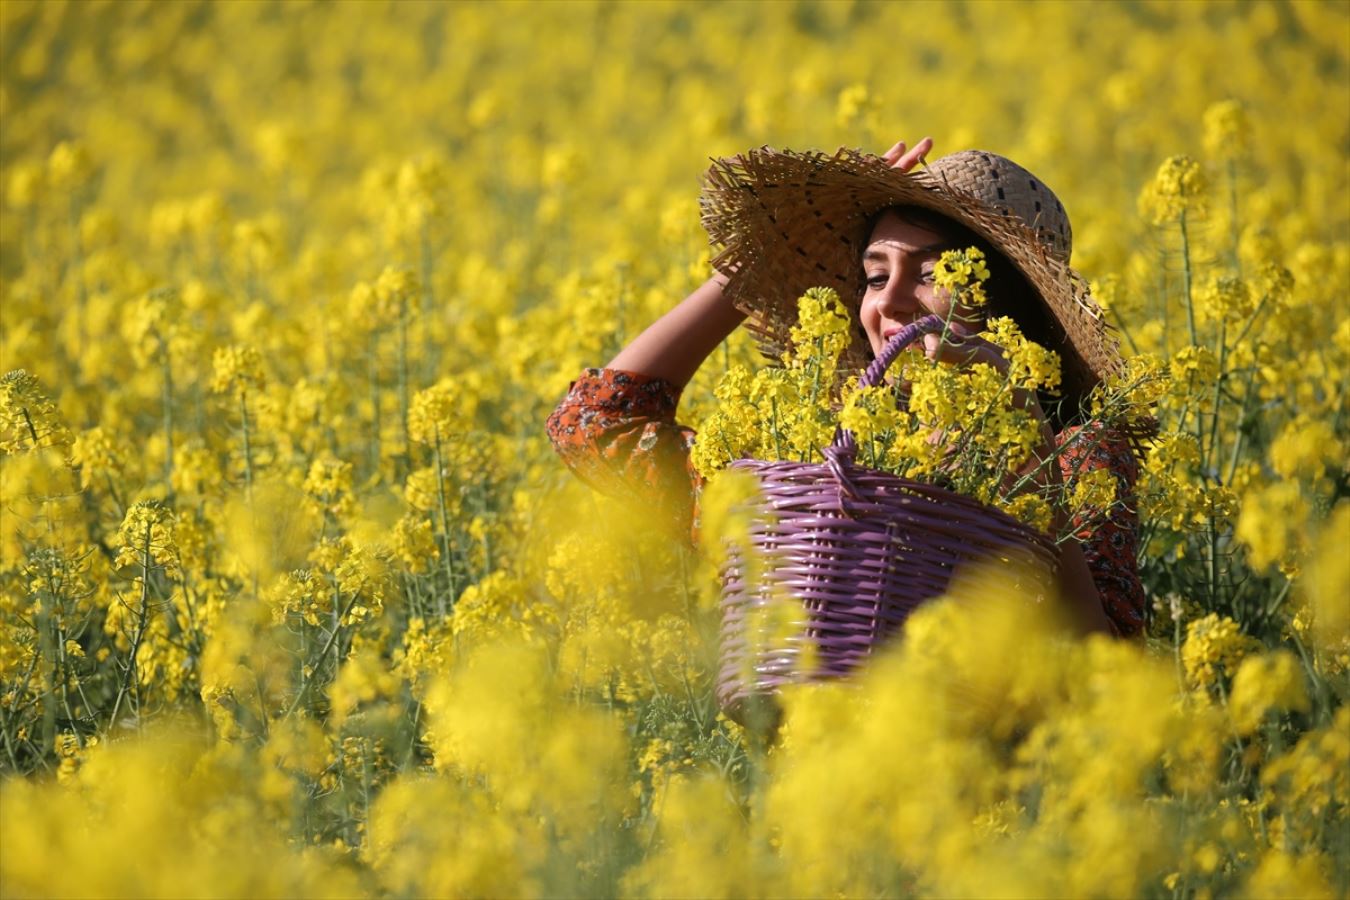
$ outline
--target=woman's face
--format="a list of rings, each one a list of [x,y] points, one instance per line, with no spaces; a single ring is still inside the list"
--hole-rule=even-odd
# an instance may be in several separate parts
[[[941,235],[908,222],[893,212],[886,212],[878,220],[870,236],[862,261],[866,283],[860,309],[861,321],[874,354],[879,354],[891,336],[904,327],[932,312],[945,317],[950,313],[950,300],[946,292],[934,287],[933,270],[943,251],[953,248],[951,243]]]

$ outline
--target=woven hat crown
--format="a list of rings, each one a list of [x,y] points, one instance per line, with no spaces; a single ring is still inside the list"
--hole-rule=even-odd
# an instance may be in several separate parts
[[[923,170],[925,174],[948,189],[966,194],[1006,217],[1015,217],[1033,231],[1052,258],[1068,266],[1072,248],[1072,229],[1063,205],[1052,191],[1029,171],[1003,156],[980,150],[965,150],[942,157]]]

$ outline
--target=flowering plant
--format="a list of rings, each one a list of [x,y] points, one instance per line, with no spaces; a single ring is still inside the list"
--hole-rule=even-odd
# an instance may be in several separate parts
[[[1001,510],[1064,541],[1118,504],[1116,480],[1102,469],[1067,482],[1058,475],[1058,449],[1041,410],[1038,395],[1052,397],[1060,382],[1060,356],[1028,339],[1010,317],[988,317],[977,335],[968,333],[987,303],[988,264],[977,247],[944,252],[935,269],[935,282],[952,300],[935,346],[976,351],[964,366],[944,362],[941,350],[905,353],[890,369],[889,383],[868,387],[838,371],[838,355],[848,341],[849,316],[835,291],[812,287],[799,300],[799,319],[780,365],[751,374],[743,367],[732,368],[715,389],[719,404],[703,425],[692,457],[705,477],[742,457],[819,462],[838,427],[853,432],[860,464],[916,481],[943,486]],[[1128,390],[1094,395],[1093,413],[1100,420],[1127,413]]]

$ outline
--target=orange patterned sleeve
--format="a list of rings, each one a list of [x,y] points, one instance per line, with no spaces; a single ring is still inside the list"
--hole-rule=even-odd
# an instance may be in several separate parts
[[[689,464],[689,452],[696,432],[677,423],[674,417],[681,391],[668,381],[639,373],[615,369],[588,368],[577,379],[547,421],[546,428],[552,444],[568,468],[594,488],[610,495],[632,497],[641,502],[666,503],[682,534],[689,534],[694,517],[695,497],[701,480]]]
[[[1119,636],[1134,636],[1144,628],[1145,596],[1138,572],[1137,557],[1139,535],[1138,517],[1133,497],[1139,471],[1138,462],[1126,439],[1098,423],[1083,427],[1066,429],[1057,439],[1065,451],[1059,456],[1061,471],[1067,484],[1072,485],[1075,478],[1094,470],[1108,469],[1116,480],[1118,501],[1104,518],[1083,526],[1078,535],[1083,541],[1083,551],[1108,619]]]

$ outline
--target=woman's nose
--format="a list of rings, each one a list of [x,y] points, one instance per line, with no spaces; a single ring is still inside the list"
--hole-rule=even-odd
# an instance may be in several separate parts
[[[898,274],[890,279],[882,289],[881,295],[878,299],[878,309],[888,318],[894,318],[917,311],[920,305],[918,296],[914,286],[911,281]]]

